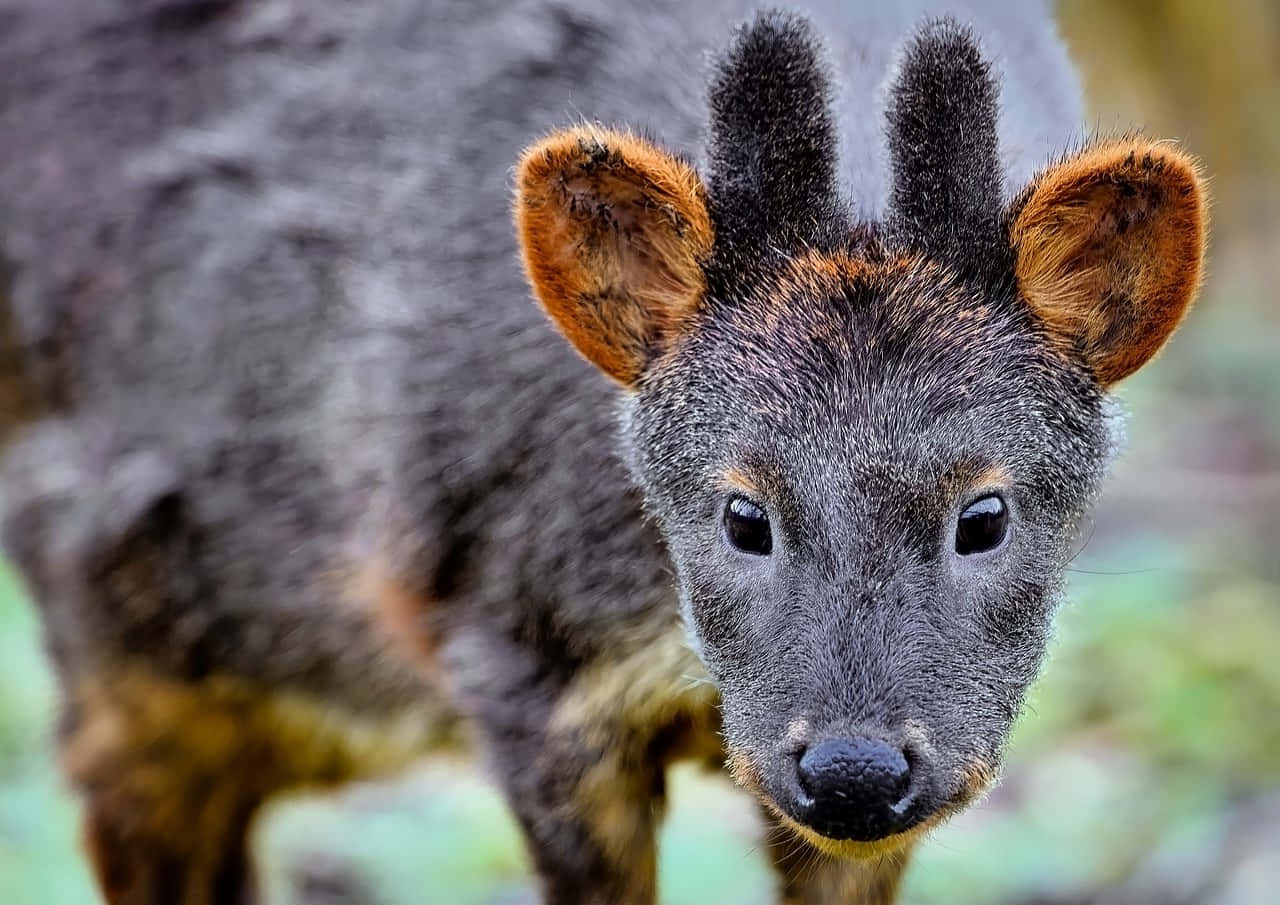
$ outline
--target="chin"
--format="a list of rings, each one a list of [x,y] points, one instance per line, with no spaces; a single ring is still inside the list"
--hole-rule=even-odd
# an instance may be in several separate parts
[[[889,808],[857,786],[857,781],[874,772],[874,763],[860,762],[850,774],[850,785],[827,785],[826,796],[838,800],[844,813],[834,820],[829,808],[821,809],[786,770],[786,779],[773,783],[761,782],[761,772],[741,754],[730,756],[730,769],[737,781],[760,800],[778,822],[821,853],[835,858],[854,861],[879,859],[897,854],[905,855],[926,835],[981,798],[995,782],[997,771],[983,761],[968,766],[954,782],[940,781],[940,777],[918,776]],[[872,791],[878,791],[879,784],[872,783]]]

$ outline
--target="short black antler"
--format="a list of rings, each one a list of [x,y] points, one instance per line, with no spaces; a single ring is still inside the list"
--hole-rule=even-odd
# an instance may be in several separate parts
[[[831,226],[845,221],[837,194],[837,132],[831,104],[831,84],[818,40],[805,18],[769,11],[741,29],[727,52],[719,61],[709,89],[710,127],[708,184],[719,252],[739,253],[741,257],[761,254],[768,245],[787,250],[828,245],[844,232]]]
[[[892,235],[909,246],[962,265],[998,251],[1002,179],[997,146],[997,85],[972,33],[948,18],[925,25],[908,44],[891,94],[888,111],[888,133],[893,182],[888,221]]]

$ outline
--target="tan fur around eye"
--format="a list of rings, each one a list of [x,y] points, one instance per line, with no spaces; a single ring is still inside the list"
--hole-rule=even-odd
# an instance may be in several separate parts
[[[1163,346],[1192,302],[1200,284],[1207,225],[1205,193],[1195,160],[1170,144],[1128,138],[1090,148],[1043,172],[1017,203],[1010,238],[1016,254],[1016,272],[1020,291],[1054,336],[1083,353],[1102,385],[1109,385],[1138,369]]]

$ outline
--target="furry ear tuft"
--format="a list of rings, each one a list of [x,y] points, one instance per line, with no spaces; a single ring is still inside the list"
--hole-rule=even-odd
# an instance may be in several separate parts
[[[517,232],[526,272],[536,295],[557,326],[582,355],[624,386],[634,385],[655,355],[686,327],[702,301],[705,289],[703,265],[711,254],[713,235],[703,187],[693,168],[641,138],[625,133],[585,126],[557,132],[526,150],[517,168],[515,210]]]
[[[927,24],[908,43],[891,93],[888,111],[888,135],[893,177],[889,219],[891,232],[910,247],[961,265],[984,258],[1001,246],[1002,180],[997,144],[997,85],[972,33],[948,18]]]
[[[1135,372],[1161,348],[1191,305],[1201,280],[1207,225],[1205,189],[1195,160],[1172,145],[1138,138],[1106,143],[1081,152],[1042,173],[1014,204],[1009,239],[1015,255],[1015,271],[1020,293],[1056,337],[1082,356],[1105,387]]]

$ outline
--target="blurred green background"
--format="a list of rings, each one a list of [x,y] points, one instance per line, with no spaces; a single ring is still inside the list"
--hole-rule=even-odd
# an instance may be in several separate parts
[[[922,848],[910,873],[903,901],[917,905],[1157,905],[1280,903],[1280,303],[1280,4],[1273,0],[1129,0],[1063,0],[1061,26],[1084,77],[1097,128],[1105,133],[1140,125],[1150,134],[1178,138],[1203,157],[1214,195],[1214,234],[1206,289],[1198,308],[1156,365],[1124,385],[1120,395],[1129,412],[1129,442],[1074,570],[1053,653],[1016,735],[1003,783],[986,801],[934,835]],[[272,902],[496,905],[534,902],[517,832],[494,793],[462,763],[427,766],[398,783],[279,803],[259,825],[258,846]],[[76,806],[57,776],[50,745],[55,698],[35,619],[11,573],[0,572],[0,904],[89,905],[97,901],[76,846]],[[749,803],[723,781],[680,770],[673,783],[673,810],[662,840],[661,887],[664,904],[770,901],[769,883]]]

